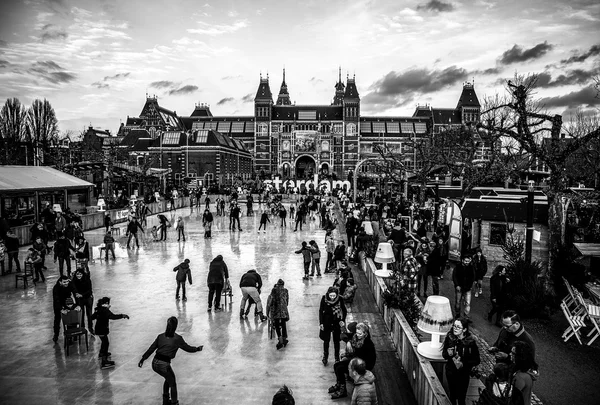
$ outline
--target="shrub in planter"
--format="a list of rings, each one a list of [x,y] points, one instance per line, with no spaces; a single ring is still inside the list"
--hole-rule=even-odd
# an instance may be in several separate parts
[[[416,299],[414,292],[409,290],[408,287],[401,287],[394,291],[386,290],[383,294],[383,298],[386,306],[390,308],[396,308],[401,310],[404,316],[415,332],[417,332],[416,326],[421,314],[421,307]]]

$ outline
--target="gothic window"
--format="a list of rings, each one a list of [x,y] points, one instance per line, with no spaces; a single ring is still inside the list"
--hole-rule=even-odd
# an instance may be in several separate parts
[[[339,123],[335,123],[333,127],[333,133],[336,134],[342,134],[343,132],[343,125]]]
[[[149,131],[150,137],[154,139],[156,136],[156,128],[154,127],[150,127],[148,133]]]
[[[352,123],[351,123],[347,125],[347,135],[350,136],[355,136],[356,134],[356,125]]]

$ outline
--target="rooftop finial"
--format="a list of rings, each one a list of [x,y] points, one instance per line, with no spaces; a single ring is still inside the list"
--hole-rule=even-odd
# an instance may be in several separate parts
[[[285,82],[285,65],[283,68],[283,82]]]
[[[339,78],[338,82],[342,83],[341,82],[341,64],[339,67]]]

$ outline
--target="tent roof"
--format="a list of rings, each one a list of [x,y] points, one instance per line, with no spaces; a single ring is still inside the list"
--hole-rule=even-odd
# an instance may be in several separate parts
[[[93,184],[50,167],[44,166],[26,166],[13,165],[9,166],[0,166],[0,192],[28,191],[37,190],[63,189],[82,188],[93,186]]]

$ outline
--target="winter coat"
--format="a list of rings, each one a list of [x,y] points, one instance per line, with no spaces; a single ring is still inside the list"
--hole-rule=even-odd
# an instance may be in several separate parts
[[[360,358],[365,361],[367,371],[368,370],[373,370],[376,362],[376,350],[373,342],[370,336],[367,336],[364,341],[363,345],[359,348],[353,347],[354,352],[348,357],[352,358],[356,357]],[[352,337],[350,337],[349,341],[352,342]]]
[[[346,222],[346,232],[348,235],[352,235],[356,234],[358,227],[358,220],[354,217],[349,217]]]
[[[55,220],[55,229],[58,233],[59,232],[65,231],[67,225],[66,220],[64,216],[61,216],[59,219],[58,215]]]
[[[312,253],[309,247],[303,247],[302,248],[294,252],[297,254],[302,254],[304,263],[310,263],[312,259]]]
[[[191,270],[188,263],[187,262],[183,262],[177,266],[172,271],[177,272],[176,277],[176,281],[181,282],[185,282],[186,278],[186,276],[191,286],[192,282]]]
[[[351,400],[351,405],[378,405],[376,389],[375,383],[375,377],[371,371],[367,370],[364,375],[360,376],[354,383],[354,389]]]
[[[251,270],[250,270],[242,276],[239,286],[240,288],[245,287],[255,287],[259,290],[261,289],[262,285],[262,281],[261,276],[256,272],[257,271],[253,269]]]
[[[447,374],[464,374],[469,375],[473,367],[477,366],[480,362],[480,354],[475,340],[471,335],[467,335],[462,339],[458,339],[451,330],[446,336],[442,351],[442,355],[446,361],[446,370]],[[453,360],[453,356],[462,362],[462,368],[457,368]],[[452,356],[448,353],[448,348],[454,348],[454,355]]]
[[[85,259],[89,260],[89,255],[90,257],[89,250],[89,245],[87,241],[81,245],[77,245],[76,250],[75,257],[79,259]]]
[[[527,372],[517,371],[513,376],[511,401],[510,402],[511,405],[530,405],[531,403],[532,390],[533,384],[536,378],[534,374]]]
[[[115,314],[111,312],[109,308],[103,306],[96,309],[96,311],[92,314],[91,319],[96,320],[95,327],[95,335],[109,335],[109,321],[124,318],[124,314]]]
[[[213,221],[213,217],[212,213],[208,212],[209,213],[204,213],[202,218],[203,224],[206,223],[212,223]]]
[[[334,253],[334,260],[344,260],[345,258],[346,250],[345,245],[339,245],[335,248]]]
[[[88,277],[85,273],[82,278],[78,280],[78,277],[73,277],[72,284],[74,288],[76,293],[81,294],[83,299],[91,298],[93,294],[92,287],[92,282],[89,276]]]
[[[462,292],[470,291],[475,280],[475,271],[472,265],[465,266],[462,262],[457,264],[453,272],[453,280],[455,288],[460,287]]]
[[[321,257],[321,252],[317,245],[311,245],[310,250],[311,250],[312,258],[315,259],[320,259]]]
[[[179,348],[189,353],[193,353],[199,351],[198,347],[193,347],[186,343],[182,336],[176,333],[175,333],[173,337],[167,337],[164,332],[158,336],[148,349],[142,356],[142,360],[146,360],[155,350],[157,355],[162,359],[174,359]]]
[[[132,234],[136,234],[139,228],[143,233],[143,229],[140,224],[136,221],[130,221],[127,227],[127,233]]]
[[[72,250],[74,249],[69,240],[65,238],[59,238],[55,243],[53,248],[54,252],[54,259],[58,258],[69,259]]]
[[[433,277],[437,277],[441,275],[441,269],[442,261],[441,248],[437,245],[431,252],[428,258],[428,264],[427,273]]]
[[[342,321],[345,322],[347,311],[343,298],[339,297],[339,299],[341,310],[341,318],[335,315],[331,306],[326,303],[326,298],[324,295],[321,300],[319,311],[319,324],[323,326],[323,330],[320,330],[319,336],[321,340],[329,340],[330,334],[333,332],[338,339],[341,333],[341,327],[338,322]]]
[[[107,235],[109,234],[105,235],[103,241],[105,244],[106,245],[113,244],[115,241],[114,237],[111,235]]]
[[[287,289],[280,285],[276,284],[271,291],[267,301],[267,316],[273,319],[285,319],[287,322],[289,319],[289,313],[288,308],[289,298],[289,294]]]
[[[266,212],[261,213],[260,224],[267,224],[265,223],[270,222],[268,215]]]
[[[490,298],[491,300],[495,299],[497,304],[502,304],[506,300],[507,294],[507,287],[506,276],[500,275],[499,273],[491,276],[490,281]]]
[[[482,254],[480,258],[477,254],[473,256],[472,263],[473,268],[474,266],[475,272],[476,280],[482,280],[488,270],[487,260],[486,259]]]
[[[6,235],[5,241],[6,251],[9,252],[14,252],[19,250],[19,240],[17,236]]]
[[[67,303],[67,299],[70,298],[75,302],[74,294],[76,292],[72,282],[66,287],[62,286],[59,279],[53,288],[53,307],[55,311],[65,309],[69,309]]]
[[[207,284],[214,284],[212,283],[220,284],[224,284],[224,280],[229,278],[228,268],[221,255],[218,255],[210,264],[207,279]]]
[[[325,243],[326,243],[326,252],[329,253],[333,254],[335,250],[335,240],[334,242],[333,238],[328,238]]]

